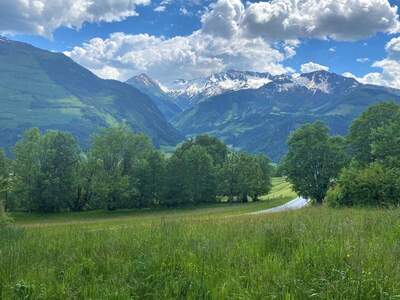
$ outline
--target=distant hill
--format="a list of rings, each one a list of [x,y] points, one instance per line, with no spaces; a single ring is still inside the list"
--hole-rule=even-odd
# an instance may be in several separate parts
[[[174,118],[173,124],[186,135],[193,135],[204,133],[215,135],[234,147],[249,151],[266,153],[275,161],[279,160],[286,151],[286,142],[290,133],[303,124],[317,120],[322,120],[328,124],[333,134],[342,135],[346,133],[353,119],[360,115],[369,106],[380,101],[400,101],[400,91],[378,86],[362,84],[353,79],[324,71],[319,71],[311,73],[296,75],[264,76],[270,81],[261,87],[256,89],[247,88],[234,91],[228,91],[201,100],[191,108]]]
[[[127,84],[116,81],[101,79],[63,54],[50,52],[36,48],[31,45],[0,38],[0,147],[10,147],[19,139],[23,131],[31,127],[38,127],[43,130],[50,129],[64,130],[73,133],[83,144],[87,144],[90,135],[99,128],[125,123],[135,131],[145,133],[151,137],[156,145],[174,145],[180,140],[181,136],[167,121],[151,99],[137,89]]]
[[[179,107],[175,102],[175,98],[171,96],[165,91],[162,88],[158,83],[149,77],[145,74],[140,74],[129,79],[126,83],[136,88],[150,97],[168,120],[172,119],[173,117],[182,112],[182,108]]]

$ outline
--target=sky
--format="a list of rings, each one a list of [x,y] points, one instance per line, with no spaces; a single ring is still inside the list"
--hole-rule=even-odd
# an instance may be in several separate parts
[[[258,71],[275,74],[309,72],[322,69],[355,78],[361,82],[383,85],[400,88],[400,24],[398,7],[400,0],[274,0],[268,1],[212,0],[0,0],[0,34],[12,39],[30,43],[38,47],[52,51],[62,52],[101,77],[124,81],[135,75],[145,73],[167,86],[177,79],[194,79],[230,69]]]

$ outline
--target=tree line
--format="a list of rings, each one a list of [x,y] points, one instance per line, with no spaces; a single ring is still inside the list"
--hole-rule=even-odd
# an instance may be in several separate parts
[[[288,141],[288,153],[279,167],[280,172],[286,175],[300,195],[311,199],[320,204],[325,200],[332,206],[378,206],[391,207],[400,205],[400,105],[393,103],[381,103],[371,107],[353,122],[346,137],[338,137],[330,136],[328,128],[321,122],[306,125],[293,132]]]
[[[170,156],[154,148],[149,138],[142,134],[137,134],[123,126],[103,129],[92,137],[91,146],[87,151],[82,151],[74,137],[69,133],[57,131],[49,131],[42,133],[36,127],[27,131],[13,149],[13,159],[6,158],[4,151],[0,151],[0,214],[4,214],[4,208],[9,211],[49,212],[78,211],[97,209],[120,209],[156,207],[172,207],[180,205],[207,203],[215,203],[221,201],[238,202],[257,201],[261,195],[268,193],[271,187],[271,179],[272,169],[270,160],[264,156],[232,151],[222,142],[216,138],[204,135],[184,141]]]

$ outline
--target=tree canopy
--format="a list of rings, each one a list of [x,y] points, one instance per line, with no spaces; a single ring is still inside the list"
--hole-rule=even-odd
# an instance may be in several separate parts
[[[304,125],[295,131],[290,137],[288,141],[288,153],[284,162],[285,173],[293,185],[295,191],[301,196],[312,199],[321,204],[334,179],[338,176],[341,170],[346,164],[348,160],[344,140],[339,137],[333,137],[329,136],[329,130],[322,122],[315,122],[317,123]]]
[[[106,209],[110,210],[132,208],[140,208],[161,206],[196,205],[203,203],[213,203],[226,200],[225,195],[232,201],[257,201],[260,196],[268,192],[271,186],[271,168],[269,159],[261,155],[254,156],[249,154],[230,151],[224,143],[213,137],[203,135],[189,140],[180,145],[170,157],[155,148],[146,136],[132,132],[129,128],[122,126],[101,129],[92,139],[90,148],[85,151],[80,149],[73,136],[65,132],[49,131],[42,133],[36,128],[28,130],[14,148],[15,159],[10,163],[0,151],[0,196],[6,191],[12,196],[7,201],[9,209],[43,212],[76,211],[96,209]],[[234,194],[228,193],[224,176],[234,157],[234,181],[230,182]],[[13,186],[8,185],[12,175]]]

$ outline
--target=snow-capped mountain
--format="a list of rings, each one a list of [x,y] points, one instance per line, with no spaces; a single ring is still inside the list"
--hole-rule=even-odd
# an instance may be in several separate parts
[[[384,87],[364,84],[358,82],[354,79],[325,71],[317,71],[312,73],[300,74],[289,74],[266,77],[270,81],[258,88],[247,88],[221,93],[196,103],[189,109],[176,116],[172,121],[176,128],[186,135],[210,134],[218,137],[234,147],[248,151],[266,153],[274,160],[279,160],[286,151],[286,141],[292,131],[303,124],[321,120],[329,126],[333,134],[345,135],[352,121],[364,111],[370,105],[383,101],[395,101],[400,103],[400,91]],[[235,86],[247,86],[239,84]]]
[[[356,80],[325,71],[320,71],[303,74],[287,74],[274,76],[268,73],[230,70],[226,72],[217,73],[205,78],[201,78],[193,80],[177,80],[165,90],[170,96],[177,98],[184,99],[192,105],[200,102],[205,99],[228,92],[250,89],[258,89],[266,85],[274,88],[276,92],[286,92],[300,88],[304,88],[314,92],[321,92],[327,94],[331,93],[338,89],[355,87],[359,84]]]
[[[272,81],[273,76],[268,73],[262,73],[246,71],[240,71],[230,70],[228,71],[214,74],[208,77],[190,80],[177,79],[172,85],[168,86],[168,93],[174,97],[184,99],[193,104],[197,103],[204,99],[231,91],[236,91],[244,89],[257,89]]]

